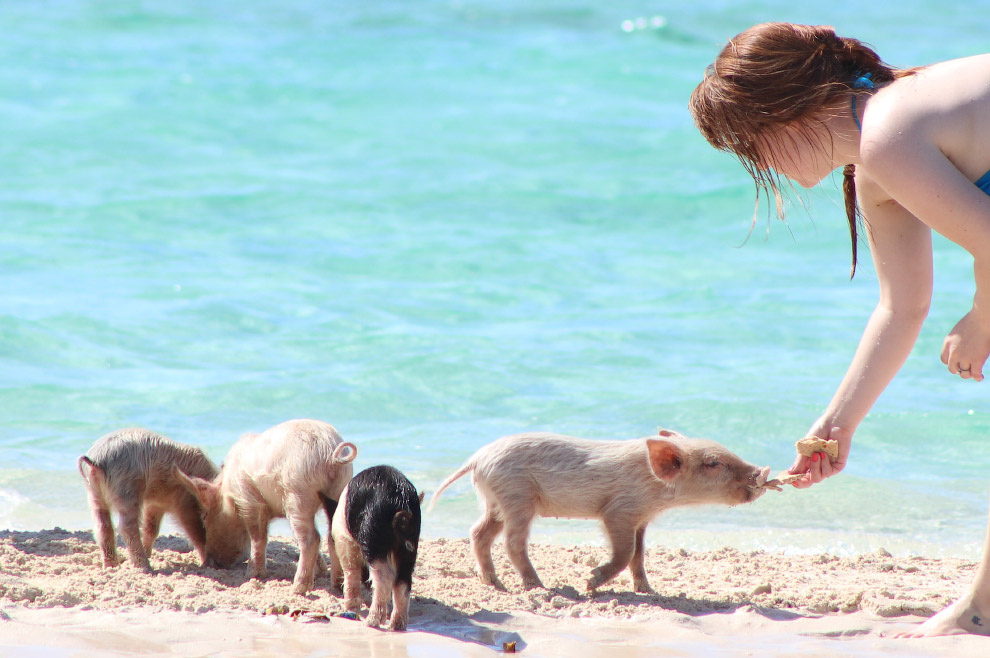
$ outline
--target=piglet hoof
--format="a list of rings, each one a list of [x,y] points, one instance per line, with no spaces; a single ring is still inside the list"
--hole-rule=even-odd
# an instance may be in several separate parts
[[[373,614],[369,614],[366,621],[366,626],[373,628],[380,628],[384,624],[385,620],[384,614],[378,615]]]
[[[360,611],[362,604],[361,598],[345,599],[344,606],[347,611],[354,612],[356,613]]]
[[[408,623],[406,617],[397,617],[393,615],[393,616],[389,623],[388,630],[393,631],[406,631]]]
[[[541,580],[537,577],[535,578],[527,578],[523,580],[523,590],[541,589],[545,588]]]
[[[481,584],[490,586],[499,591],[507,591],[507,589],[494,574],[486,574],[482,573],[480,577]]]
[[[267,577],[267,569],[263,566],[259,568],[252,565],[249,565],[247,572],[247,579],[257,579],[261,580]]]
[[[586,584],[586,588],[588,593],[594,593],[599,587],[603,585],[605,581],[598,576],[599,575],[595,575],[589,579]]]
[[[135,562],[133,565],[136,570],[144,574],[152,574],[153,572],[150,562],[146,561],[142,562]]]
[[[650,585],[646,580],[641,582],[635,582],[634,587],[635,591],[639,593],[650,594],[656,594],[656,592]]]
[[[292,592],[298,595],[304,595],[312,589],[313,589],[312,583],[298,582],[294,582]]]

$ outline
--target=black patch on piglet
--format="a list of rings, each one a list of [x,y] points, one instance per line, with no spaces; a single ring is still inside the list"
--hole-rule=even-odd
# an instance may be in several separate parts
[[[328,535],[330,534],[329,530],[332,526],[333,517],[339,501],[331,499],[323,494],[318,493],[326,513],[328,520]]]

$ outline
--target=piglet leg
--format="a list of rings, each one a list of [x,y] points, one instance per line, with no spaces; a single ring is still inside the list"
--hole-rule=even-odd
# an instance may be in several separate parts
[[[147,555],[151,556],[153,545],[160,532],[160,528],[164,514],[164,510],[148,505],[144,509],[141,534],[142,538],[142,544]]]
[[[392,590],[393,609],[389,624],[389,629],[395,631],[404,631],[408,626],[408,615],[410,595],[410,587],[408,583],[400,582],[396,582]]]
[[[247,570],[247,577],[250,579],[257,578],[261,579],[267,577],[266,550],[267,552],[267,522],[262,522],[258,519],[250,519],[246,524],[251,543],[251,553]]]
[[[150,562],[142,544],[139,519],[141,514],[138,505],[135,501],[129,501],[125,504],[118,505],[120,516],[120,531],[128,551],[129,559],[136,568],[145,573],[151,573]]]
[[[610,517],[606,512],[604,526],[612,546],[612,556],[609,562],[592,570],[592,577],[587,583],[587,587],[590,591],[613,579],[616,575],[628,566],[635,552],[635,545],[636,531],[628,522],[620,518]]]
[[[90,490],[89,495],[89,500],[95,523],[95,540],[101,551],[102,557],[102,563],[105,568],[116,567],[121,563],[116,550],[116,538],[111,513],[105,502]]]
[[[304,594],[313,588],[316,568],[319,552],[320,537],[314,522],[315,509],[310,513],[299,500],[292,500],[287,506],[287,517],[300,550],[300,555],[293,584],[293,592],[297,594]]]
[[[648,581],[645,569],[645,548],[644,544],[646,525],[635,530],[635,546],[633,556],[629,563],[629,567],[633,578],[634,590],[641,593],[655,593]]]
[[[332,588],[338,589],[342,588],[343,579],[342,566],[338,555],[334,538],[328,532],[328,548],[329,568]]]
[[[364,565],[364,560],[360,548],[357,543],[348,537],[337,537],[335,544],[343,574],[343,585],[344,607],[349,611],[358,612],[361,608],[363,602],[362,597],[362,569]]]
[[[366,624],[371,627],[380,627],[385,623],[388,611],[388,603],[392,593],[395,582],[396,572],[386,560],[380,560],[369,565],[372,583],[372,600]]]
[[[520,518],[514,517],[505,522],[505,546],[507,555],[522,579],[523,588],[527,590],[544,587],[528,556],[528,539],[530,526],[533,515],[527,517]]]
[[[491,505],[487,505],[483,516],[471,529],[470,533],[472,546],[479,569],[480,580],[484,584],[493,586],[497,589],[505,591],[504,585],[498,580],[491,554],[491,550],[495,539],[503,527],[503,523],[498,517],[498,509]]]

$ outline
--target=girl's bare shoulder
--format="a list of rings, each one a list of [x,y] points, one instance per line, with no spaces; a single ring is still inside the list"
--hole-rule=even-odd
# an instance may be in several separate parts
[[[882,87],[869,102],[874,120],[918,122],[928,120],[940,120],[975,110],[984,112],[990,104],[990,54],[985,54],[940,62],[920,69],[913,74],[902,77]]]
[[[921,69],[915,74],[900,78],[878,90],[869,100],[864,114],[861,156],[867,164],[882,164],[887,166],[927,151],[938,150],[950,158],[964,173],[971,174],[982,168],[981,173],[986,170],[981,154],[990,153],[990,53],[942,62]]]

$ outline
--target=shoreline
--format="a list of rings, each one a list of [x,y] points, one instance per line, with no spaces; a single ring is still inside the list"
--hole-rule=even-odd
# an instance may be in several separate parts
[[[425,643],[452,656],[492,655],[507,640],[532,656],[574,655],[573,637],[609,648],[610,655],[635,656],[650,647],[676,644],[684,655],[710,655],[711,644],[756,649],[771,636],[785,655],[799,645],[822,643],[822,656],[854,642],[870,655],[943,655],[949,646],[954,656],[986,655],[990,639],[966,636],[899,641],[883,637],[922,621],[955,599],[972,578],[976,563],[960,559],[894,557],[884,551],[844,559],[826,554],[797,556],[726,548],[705,552],[648,548],[645,566],[655,593],[633,593],[627,571],[594,593],[583,591],[590,569],[606,559],[605,547],[532,544],[531,557],[547,588],[525,592],[498,544],[493,556],[506,592],[479,583],[467,539],[423,540],[414,576],[409,633],[386,633],[338,616],[344,610],[326,575],[317,578],[315,590],[303,596],[290,593],[297,552],[291,538],[271,537],[268,552],[269,575],[265,581],[246,580],[243,564],[229,570],[201,569],[184,538],[172,535],[158,537],[151,559],[155,574],[143,574],[127,565],[103,570],[90,532],[55,529],[35,532],[0,531],[0,646],[34,647],[53,657],[63,648],[85,651],[89,629],[122,655],[139,652],[146,656],[175,645],[216,643],[216,651],[231,649],[228,630],[239,637],[238,655],[273,656],[279,642],[314,642],[312,652],[330,648],[338,639],[379,646],[385,655],[412,655],[396,649]],[[56,630],[39,641],[38,625]],[[174,616],[177,623],[153,631]]]

